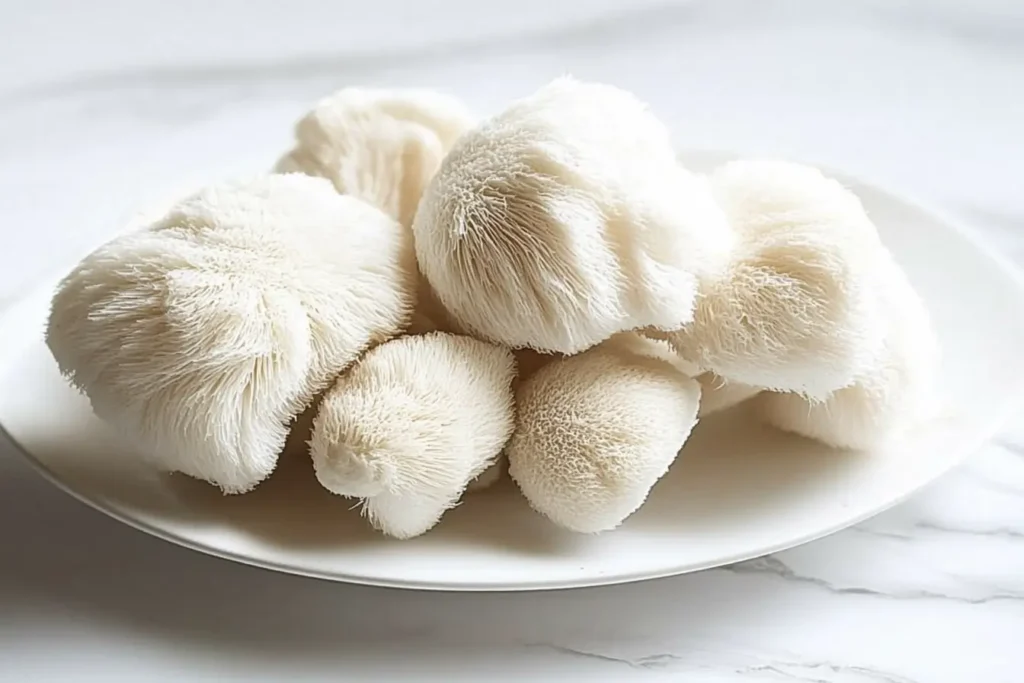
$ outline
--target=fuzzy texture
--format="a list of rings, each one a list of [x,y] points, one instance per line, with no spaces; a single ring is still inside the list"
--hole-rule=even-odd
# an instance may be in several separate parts
[[[374,527],[393,537],[408,538],[427,532],[457,502],[469,483],[494,464],[511,434],[515,419],[511,384],[515,374],[515,362],[508,350],[467,337],[443,333],[432,334],[400,337],[370,351],[326,393],[314,424],[311,452],[317,477],[322,485],[336,494],[362,499],[362,509]]]
[[[801,396],[792,394],[765,394],[757,400],[757,408],[766,422],[782,429],[818,440],[835,447],[849,449],[868,449],[878,446],[928,417],[935,404],[935,381],[940,355],[938,345],[927,310],[901,269],[889,255],[885,253],[876,270],[875,289],[879,306],[884,313],[887,331],[883,345],[874,362],[851,386],[839,390],[822,402],[809,402]]]
[[[295,127],[296,146],[278,161],[275,170],[282,172],[300,172],[329,179],[339,192],[356,196],[378,207],[407,227],[411,225],[421,194],[455,141],[474,124],[473,117],[458,100],[429,90],[347,88],[321,100]]]
[[[715,171],[709,182],[739,241],[725,273],[704,283],[693,322],[673,336],[672,342],[687,359],[729,381],[773,390],[795,392],[818,400],[847,385],[872,361],[881,345],[885,328],[872,294],[875,264],[882,248],[877,232],[856,196],[815,169],[793,163],[755,160],[732,162]]]
[[[329,179],[339,192],[356,196],[380,208],[408,228],[411,224],[424,189],[457,139],[473,125],[475,119],[456,98],[423,89],[397,89],[346,88],[323,99],[295,125],[296,146],[278,161],[275,170],[279,172],[300,172]],[[423,333],[434,330],[459,331],[449,320],[429,285],[422,277],[417,287],[419,297],[410,333]]]
[[[87,256],[61,283],[53,300],[46,340],[63,373],[90,398],[95,413],[137,443],[158,467],[209,481],[231,494],[247,491],[272,472],[284,443],[290,421],[367,347],[391,337],[408,323],[415,292],[415,266],[408,232],[379,210],[354,198],[340,196],[326,180],[297,175],[272,175],[246,182],[213,187],[185,199],[145,229],[116,238]]]
[[[511,475],[533,508],[559,525],[576,532],[593,533],[617,527],[643,503],[652,487],[665,474],[694,427],[701,392],[698,382],[679,371],[666,344],[630,335],[621,335],[582,354],[546,365],[517,389],[517,428],[507,449]]]
[[[703,417],[727,410],[747,401],[761,393],[762,389],[734,382],[728,382],[712,373],[704,373],[696,377],[701,386],[701,401],[698,416]]]
[[[512,347],[571,354],[587,349],[618,332],[644,326],[674,330],[692,319],[700,274],[716,269],[731,248],[732,236],[705,183],[678,165],[669,132],[634,96],[616,88],[560,78],[464,135],[452,150],[424,194],[413,227],[419,265],[453,319],[470,334]]]

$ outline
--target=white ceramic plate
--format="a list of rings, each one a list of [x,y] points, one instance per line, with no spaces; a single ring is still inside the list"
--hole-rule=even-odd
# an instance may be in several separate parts
[[[861,196],[884,238],[927,301],[943,344],[945,416],[897,447],[874,453],[840,453],[745,422],[741,413],[725,413],[703,421],[647,504],[618,530],[593,537],[564,533],[530,510],[510,482],[468,498],[430,533],[409,541],[388,540],[371,531],[348,501],[320,489],[305,458],[291,459],[251,494],[231,498],[184,476],[166,476],[147,469],[92,416],[87,401],[66,386],[41,339],[51,286],[10,308],[0,322],[0,424],[46,476],[73,495],[117,519],[172,542],[218,556],[271,569],[348,582],[427,589],[474,590],[548,589],[633,581],[709,568],[787,548],[839,530],[893,505],[965,457],[996,429],[1024,389],[1024,298],[1019,280],[954,226],[915,205],[862,182],[833,173]],[[704,152],[683,156],[694,169],[708,169],[728,156]]]

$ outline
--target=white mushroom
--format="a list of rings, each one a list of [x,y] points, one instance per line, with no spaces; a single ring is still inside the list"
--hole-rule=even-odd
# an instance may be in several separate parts
[[[820,399],[851,382],[871,362],[880,347],[885,330],[880,311],[873,298],[874,268],[883,249],[878,234],[855,195],[812,168],[790,163],[766,161],[736,161],[719,168],[709,179],[714,193],[738,238],[731,258],[722,271],[704,280],[693,321],[674,334],[665,335],[688,361],[731,382],[780,391],[789,391]]]
[[[408,231],[377,209],[357,199],[339,195],[326,180],[291,173],[213,187],[185,199],[143,230],[118,237],[87,256],[61,283],[52,303],[46,340],[63,373],[90,398],[95,413],[134,441],[159,467],[209,481],[229,493],[246,492],[274,470],[291,420],[368,346],[391,337],[407,325],[415,295],[415,266]]]
[[[732,236],[705,183],[678,165],[669,132],[636,97],[616,88],[564,78],[553,82],[462,136],[426,190],[413,224],[419,266],[454,321],[477,336],[512,347],[570,354],[580,352],[622,331],[644,326],[675,330],[692,319],[700,274],[717,267],[731,249]]]
[[[929,417],[935,407],[935,382],[940,353],[927,310],[900,267],[890,256],[886,255],[876,269],[874,285],[879,304],[885,315],[886,333],[883,345],[872,364],[858,376],[851,386],[840,389],[823,401],[810,402],[796,394],[767,393],[758,398],[755,404],[767,422],[785,430],[816,439],[835,447],[851,449],[868,449],[879,445]]]
[[[467,337],[438,332],[425,335],[400,337],[370,351],[326,393],[314,423],[311,452],[317,477],[324,487],[337,494],[362,500],[363,510],[374,527],[393,537],[408,538],[427,532],[457,502],[469,483],[494,464],[510,436],[515,421],[511,384],[515,374],[515,362],[509,350]]]
[[[591,533],[612,529],[637,510],[677,456],[695,424],[700,396],[700,384],[680,370],[670,349],[663,343],[630,335],[620,335],[581,354],[545,365],[517,389],[517,427],[507,449],[511,475],[533,508],[564,528],[579,532]]]
[[[435,92],[418,89],[399,89],[345,88],[323,99],[295,126],[296,143],[294,148],[277,162],[276,171],[302,173],[328,178],[339,192],[356,196],[378,207],[407,227],[411,225],[416,208],[424,189],[437,170],[444,156],[456,141],[475,122],[468,111],[457,99]]]

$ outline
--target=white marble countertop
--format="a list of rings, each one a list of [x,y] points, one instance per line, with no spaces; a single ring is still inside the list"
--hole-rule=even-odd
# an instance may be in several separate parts
[[[484,114],[565,71],[634,89],[673,127],[682,145],[778,154],[834,165],[922,198],[966,222],[1024,266],[1024,10],[1016,0],[804,2],[733,0],[684,2],[519,0],[515,3],[307,0],[137,2],[46,0],[6,8],[0,33],[0,304],[93,246],[144,202],[200,181],[266,167],[290,139],[292,122],[317,97],[346,84],[407,84],[442,88],[463,97]],[[770,558],[703,573],[621,587],[522,595],[427,594],[329,584],[247,568],[167,545],[90,511],[36,476],[5,442],[0,447],[0,681],[369,681],[626,680],[854,683],[1011,683],[1024,678],[1024,428],[1012,426],[975,456],[908,502],[860,526]]]

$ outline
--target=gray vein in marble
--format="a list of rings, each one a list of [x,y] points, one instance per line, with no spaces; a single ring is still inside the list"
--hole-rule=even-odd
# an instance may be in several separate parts
[[[764,674],[777,678],[805,683],[832,683],[834,675],[842,675],[844,681],[863,683],[917,683],[912,679],[869,667],[820,662],[770,660],[766,662],[733,668],[737,675],[760,678]],[[661,653],[632,657],[619,657],[599,652],[549,643],[527,643],[526,647],[545,649],[561,654],[595,661],[619,664],[633,669],[646,670],[660,670],[669,668],[704,669],[699,666],[687,665],[684,656],[668,653]]]
[[[973,48],[983,48],[989,50],[1019,50],[1024,43],[1024,14],[1021,14],[1019,6],[1015,7],[1008,3],[1004,8],[1008,12],[987,14],[973,10],[969,3],[949,3],[931,2],[927,11],[922,12],[920,4],[882,0],[872,3],[872,9],[890,25],[897,21],[901,27],[918,31],[928,31],[940,33],[960,42],[969,44]]]
[[[926,521],[918,521],[909,527],[908,531],[884,531],[860,526],[851,528],[852,532],[874,536],[902,540],[913,540],[919,537],[911,532],[915,530],[928,531],[945,534],[953,534],[1008,539],[1015,540],[1024,539],[1024,531],[1008,527],[999,527],[979,529],[973,529],[965,527],[957,527]]]
[[[845,681],[854,682],[848,677],[857,676],[856,680],[865,683],[916,683],[914,680],[866,667],[856,666],[846,666],[820,662],[774,662],[770,664],[756,665],[737,670],[736,673],[744,675],[767,673],[789,680],[798,681],[806,683],[832,683],[833,679],[819,677],[821,673],[843,675]]]
[[[635,7],[624,11],[589,17],[573,24],[541,28],[536,31],[393,49],[385,51],[317,55],[277,62],[229,65],[163,66],[111,71],[15,89],[0,96],[0,104],[8,106],[96,91],[140,87],[237,85],[244,83],[290,82],[328,77],[335,79],[357,77],[364,78],[372,72],[414,64],[418,67],[458,59],[480,58],[505,52],[512,47],[526,51],[558,47],[571,44],[575,47],[606,47],[623,42],[635,42],[637,37],[655,31],[665,31],[692,17],[696,8],[692,5],[665,4]]]
[[[860,586],[837,586],[822,578],[799,574],[776,557],[770,556],[725,567],[720,570],[737,574],[767,574],[774,575],[786,581],[804,584],[816,587],[837,595],[853,595],[901,600],[939,600],[976,605],[999,602],[1024,600],[1024,594],[998,590],[990,594],[975,598],[956,596],[925,590],[903,590],[888,592]]]
[[[922,12],[915,3],[873,3],[871,7],[829,5],[827,9],[794,0],[768,4],[755,0],[737,0],[733,2],[667,3],[634,7],[616,12],[582,18],[578,22],[502,35],[493,35],[370,52],[317,54],[283,61],[227,65],[159,66],[108,71],[17,88],[0,95],[0,105],[11,106],[99,91],[162,87],[228,86],[236,88],[243,84],[284,84],[328,78],[335,80],[362,78],[383,70],[414,65],[421,67],[458,60],[479,59],[515,50],[523,52],[551,50],[570,46],[574,49],[606,48],[623,43],[635,44],[662,35],[683,39],[680,29],[684,24],[695,30],[708,29],[707,24],[734,31],[751,28],[806,26],[820,20],[836,22],[838,10],[848,19],[881,30],[892,27],[892,18],[901,19],[901,29],[956,35],[971,42],[972,46],[1021,46],[1024,33],[1000,16],[983,22],[958,12]]]
[[[662,653],[647,655],[635,658],[616,657],[604,654],[571,647],[547,643],[527,643],[526,647],[547,649],[562,654],[605,662],[617,663],[636,669],[661,669],[681,661],[681,657],[668,653]]]
[[[1000,527],[981,529],[972,529],[939,524],[933,522],[921,521],[914,525],[914,528],[928,530],[943,533],[964,534],[969,535],[990,537],[1012,539],[1024,539],[1024,531],[1007,527]]]
[[[1024,443],[1013,437],[1008,436],[1004,433],[996,436],[991,440],[992,443],[1006,451],[1007,451],[1018,457],[1024,457]],[[1017,230],[1024,228],[1024,222],[1022,222]]]

